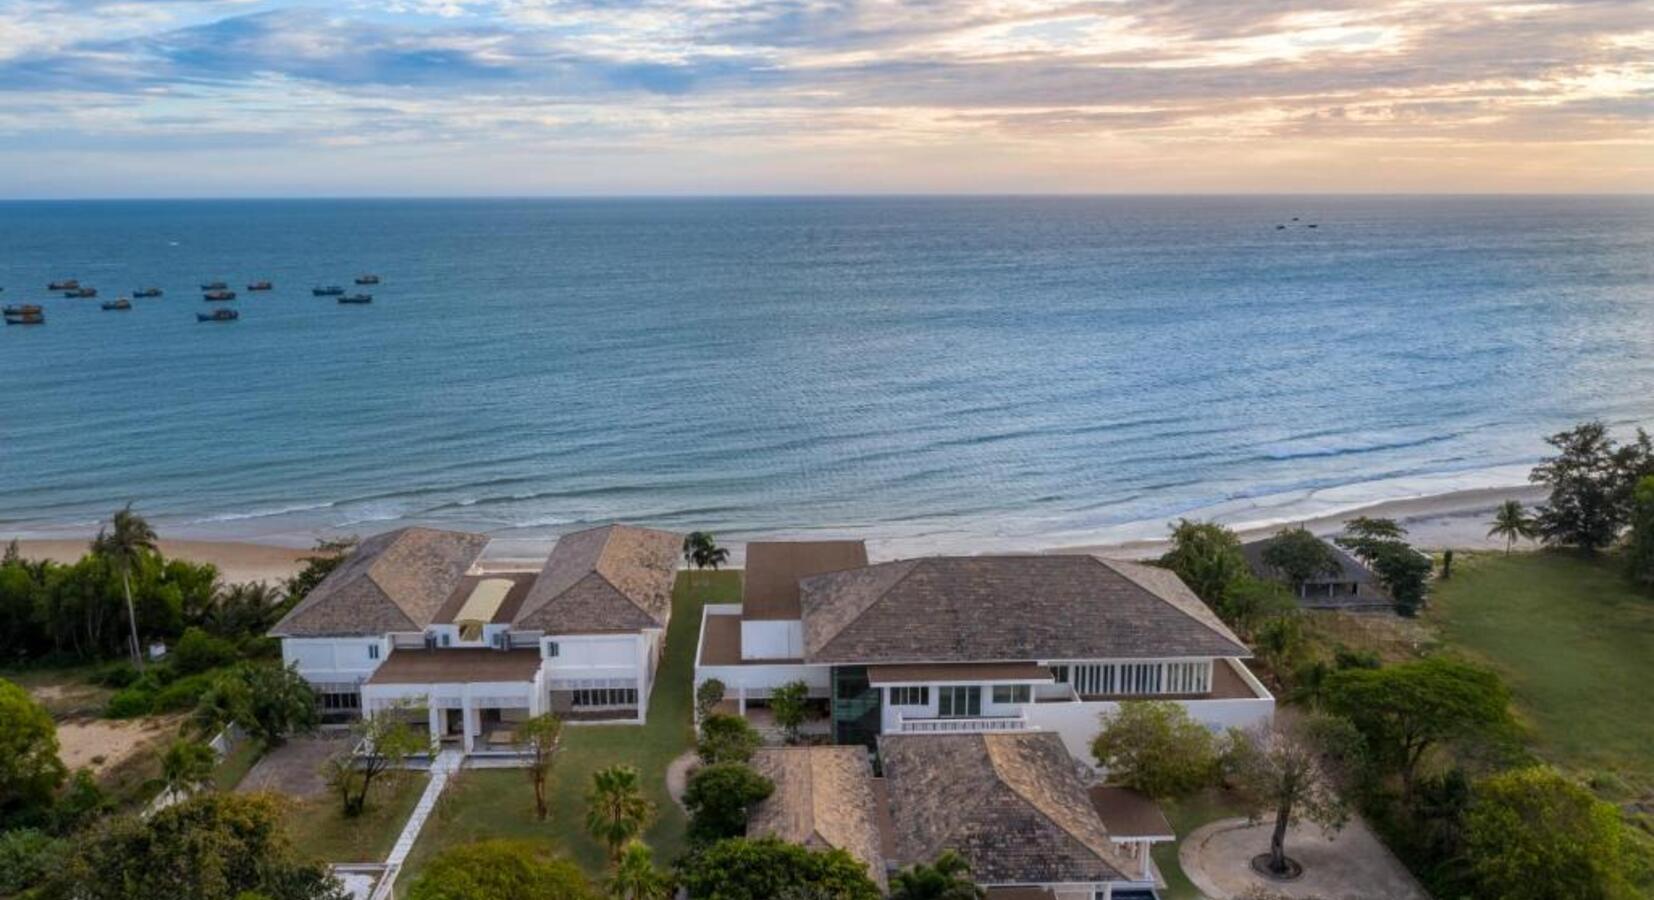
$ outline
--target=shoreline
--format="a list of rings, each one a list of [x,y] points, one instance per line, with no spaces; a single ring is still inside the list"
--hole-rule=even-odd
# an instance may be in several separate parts
[[[1491,511],[1508,498],[1530,505],[1544,498],[1545,489],[1534,484],[1511,487],[1481,487],[1418,497],[1380,501],[1292,521],[1324,536],[1339,532],[1344,521],[1358,515],[1394,518],[1409,530],[1410,540],[1421,549],[1502,550],[1503,543],[1486,537]],[[164,555],[217,566],[225,582],[280,581],[299,571],[311,550],[255,541],[164,538],[159,542]],[[1058,553],[1086,553],[1136,559],[1158,556],[1168,547],[1165,538],[1137,539],[1087,542],[1052,542],[1037,552]],[[84,538],[17,539],[23,556],[71,563],[85,553],[91,533]],[[1244,541],[1267,536],[1287,526],[1279,521],[1255,522],[1228,523]],[[544,556],[484,556],[483,567],[496,570],[539,566]],[[744,545],[733,544],[731,565],[739,565],[744,557]],[[900,553],[874,553],[874,561],[901,557]],[[891,542],[870,540],[870,546],[876,550]],[[11,540],[10,536],[0,536],[0,544]]]

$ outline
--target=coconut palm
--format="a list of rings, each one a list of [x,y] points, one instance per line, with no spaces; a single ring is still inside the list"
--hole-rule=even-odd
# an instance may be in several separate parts
[[[682,547],[683,556],[686,562],[692,565],[698,570],[710,568],[716,571],[728,560],[729,554],[728,550],[717,545],[714,537],[710,532],[694,531],[685,536]]]
[[[642,795],[640,772],[634,766],[618,765],[593,772],[591,787],[587,795],[587,829],[594,838],[608,846],[612,860],[618,862],[625,845],[639,835],[653,817],[655,812],[653,804]]]
[[[980,900],[986,893],[969,878],[969,865],[963,857],[951,850],[945,850],[930,865],[918,863],[897,873],[891,880],[891,900]]]
[[[131,647],[135,665],[141,668],[143,664],[130,583],[132,569],[140,562],[144,554],[157,551],[157,535],[144,519],[132,511],[132,506],[129,502],[124,508],[115,513],[109,529],[101,529],[92,544],[92,551],[113,563],[121,573],[129,620]]]
[[[607,895],[614,900],[669,900],[674,894],[674,886],[670,877],[654,866],[652,852],[649,847],[636,839],[629,841],[616,862],[614,874],[606,881]]]
[[[1518,539],[1532,539],[1537,533],[1537,526],[1533,519],[1527,514],[1522,504],[1516,500],[1507,500],[1498,507],[1492,526],[1487,533],[1489,537],[1499,536],[1505,538],[1507,545],[1507,557],[1511,552],[1514,542]]]

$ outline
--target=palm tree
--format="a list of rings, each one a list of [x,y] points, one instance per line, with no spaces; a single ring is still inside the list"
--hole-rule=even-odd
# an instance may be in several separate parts
[[[930,865],[919,863],[897,873],[891,880],[891,900],[980,900],[986,893],[969,878],[969,866],[965,859],[952,850],[944,850]]]
[[[594,838],[608,846],[612,860],[619,862],[622,849],[630,841],[638,836],[654,815],[654,805],[644,797],[641,790],[641,775],[636,767],[618,764],[593,773],[592,784],[587,796],[587,828]]]
[[[616,863],[614,873],[605,884],[611,900],[668,900],[674,895],[674,886],[670,877],[656,868],[653,863],[652,852],[649,847],[636,839],[628,842]]]
[[[1507,543],[1506,555],[1510,555],[1514,542],[1518,539],[1532,539],[1537,533],[1537,527],[1534,521],[1526,512],[1522,504],[1516,500],[1507,500],[1498,507],[1492,526],[1487,533],[1489,537],[1499,536],[1504,538]]]
[[[143,665],[130,584],[130,575],[133,568],[142,558],[145,553],[157,551],[157,535],[144,519],[133,512],[130,501],[123,509],[115,513],[109,530],[101,529],[92,544],[92,551],[110,561],[120,570],[129,619],[131,647],[135,663],[140,669]]]
[[[699,570],[710,568],[716,571],[728,560],[729,551],[717,545],[714,537],[710,532],[694,531],[685,536],[682,547],[684,560]]]

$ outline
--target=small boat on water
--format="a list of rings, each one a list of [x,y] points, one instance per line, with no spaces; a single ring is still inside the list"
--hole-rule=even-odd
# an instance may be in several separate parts
[[[163,292],[160,288],[154,287],[148,287],[131,292],[133,298],[155,298],[163,296]]]
[[[201,285],[202,291],[217,291],[227,289],[227,283],[223,281],[212,281]]]
[[[67,279],[69,280],[53,281],[48,284],[47,289],[51,291],[64,291],[75,290],[80,287],[79,281],[75,279]]]
[[[1318,228],[1318,223],[1310,223],[1305,227],[1312,229]]]
[[[88,299],[97,297],[98,293],[97,289],[89,287],[80,287],[74,289],[64,291],[64,297],[72,299]]]
[[[101,304],[101,309],[107,311],[123,311],[132,309],[132,305],[129,299],[124,297],[120,297],[113,301],[106,301]]]
[[[198,322],[216,322],[233,321],[237,319],[239,314],[236,310],[229,308],[219,308],[210,313],[197,313],[197,318]]]
[[[247,286],[248,292],[261,291],[269,291],[273,289],[272,282],[265,280],[251,282]]]
[[[380,277],[373,274],[364,274],[355,277],[355,284],[360,285],[376,285],[380,283]]]
[[[45,324],[44,312],[42,307],[38,305],[22,305],[20,306],[7,306],[0,310],[7,325]]]
[[[343,304],[367,304],[373,302],[373,296],[369,294],[355,294],[351,295],[338,297],[338,303]]]
[[[340,296],[344,294],[344,288],[336,285],[320,286],[312,288],[312,294],[319,297],[324,296]]]
[[[236,299],[236,293],[228,290],[219,289],[207,291],[203,295],[203,299],[207,301],[224,301]]]

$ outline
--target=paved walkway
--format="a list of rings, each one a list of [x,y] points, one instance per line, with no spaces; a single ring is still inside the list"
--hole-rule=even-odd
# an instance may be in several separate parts
[[[1198,828],[1181,842],[1178,859],[1187,877],[1205,895],[1216,900],[1232,900],[1256,886],[1293,898],[1318,898],[1322,900],[1430,900],[1427,894],[1360,818],[1352,818],[1346,827],[1330,839],[1315,825],[1300,825],[1287,831],[1286,854],[1304,866],[1304,875],[1293,881],[1275,881],[1256,874],[1250,867],[1251,857],[1268,850],[1273,823],[1272,817],[1254,826],[1242,818],[1226,819]]]
[[[449,749],[441,751],[431,763],[429,771],[430,779],[424,792],[409,818],[385,862],[385,873],[371,896],[376,899],[390,897],[401,868],[416,842],[420,832],[436,805],[451,775],[463,765],[464,755],[460,750]]]

